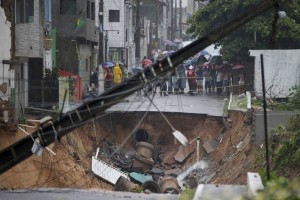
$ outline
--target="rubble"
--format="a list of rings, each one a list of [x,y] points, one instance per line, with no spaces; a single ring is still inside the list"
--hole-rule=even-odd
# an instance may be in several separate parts
[[[174,158],[177,162],[182,163],[189,155],[195,151],[195,148],[190,145],[186,146],[180,145],[179,149],[175,155]]]
[[[176,177],[183,172],[181,169],[176,167],[176,168],[168,170],[167,169],[164,173],[165,175],[174,176]]]
[[[121,175],[115,184],[113,190],[116,191],[126,191],[131,192],[136,191],[139,187],[139,185],[137,184],[135,184],[130,181],[122,176]]]
[[[157,182],[153,181],[154,180],[150,180],[145,182],[142,184],[142,189],[144,192],[151,193],[160,193],[161,191],[161,189]]]
[[[15,113],[14,109],[11,105],[9,101],[5,101],[0,99],[0,127],[3,127],[9,130],[10,131],[15,132],[17,129],[17,124],[15,120]]]
[[[132,173],[129,173],[129,177],[140,184],[142,184],[147,181],[152,180],[153,180],[152,176],[150,175],[143,174],[134,172],[130,172]]]
[[[217,148],[218,144],[217,140],[213,139],[209,140],[209,139],[205,140],[204,139],[203,146],[203,147],[207,153],[211,153],[212,152]]]
[[[173,177],[169,176],[168,177],[164,177],[159,183],[159,186],[162,193],[177,194],[179,194],[180,189],[177,179]]]

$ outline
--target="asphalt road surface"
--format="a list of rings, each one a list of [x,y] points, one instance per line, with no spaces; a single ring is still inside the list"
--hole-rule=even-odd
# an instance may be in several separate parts
[[[225,97],[211,94],[212,95],[206,95],[204,94],[191,96],[187,94],[171,94],[168,96],[160,96],[158,92],[154,97],[153,101],[160,111],[165,112],[181,113],[202,114],[211,116],[222,117],[224,108],[225,101]],[[157,112],[156,107],[152,104],[148,97],[143,96],[145,95],[140,95],[136,94],[130,96],[120,103],[117,104],[108,109],[107,112],[124,112],[145,111],[150,110],[150,112]],[[152,99],[152,94],[148,96]]]
[[[174,200],[179,199],[179,195],[161,194],[147,194],[139,193],[117,192],[110,191],[92,190],[86,190],[64,189],[39,189],[37,190],[23,190],[7,191],[9,190],[0,191],[0,199],[3,200],[121,200],[126,199],[139,200],[137,199],[144,200]]]

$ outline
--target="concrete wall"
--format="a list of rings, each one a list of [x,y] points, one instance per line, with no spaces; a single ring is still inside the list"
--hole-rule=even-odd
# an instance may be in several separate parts
[[[79,76],[83,77],[82,78],[82,91],[85,91],[87,88],[89,84],[90,77],[90,73],[92,69],[90,67],[93,62],[90,58],[93,54],[92,47],[89,45],[84,44],[80,44],[79,47]],[[86,67],[86,63],[87,65],[87,70]]]
[[[266,88],[268,97],[284,98],[289,95],[289,89],[293,86],[300,83],[300,49],[296,49],[294,50],[250,50],[250,56],[254,56],[255,58],[254,86],[255,92],[258,96],[262,95],[261,72],[261,61],[260,56],[262,53],[264,60],[264,65]]]
[[[296,112],[280,111],[268,111],[267,114],[268,132],[269,132],[274,128],[275,128],[280,125],[285,123],[290,117],[296,114]],[[255,130],[255,144],[261,144],[264,140],[265,136],[264,135],[264,118],[263,111],[256,111],[254,112],[255,122],[254,126]]]
[[[34,18],[33,23],[16,24],[16,56],[21,57],[37,57],[42,58],[43,56],[43,27],[41,26],[40,19],[42,17],[40,11],[40,5],[39,0],[34,0]]]
[[[10,65],[8,64],[3,64],[3,60],[10,60],[11,39],[11,35],[10,37],[11,32],[10,30],[11,24],[7,19],[5,15],[4,10],[1,6],[0,9],[0,19],[0,75],[0,85],[6,82],[8,86],[8,84],[10,76],[10,69],[9,71]],[[0,98],[4,100],[8,100],[10,92],[10,88],[8,87],[7,86],[7,91],[4,95],[0,90]]]

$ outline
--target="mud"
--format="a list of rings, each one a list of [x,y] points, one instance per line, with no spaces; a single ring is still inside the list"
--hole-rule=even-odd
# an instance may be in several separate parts
[[[0,176],[0,188],[28,189],[46,187],[73,188],[99,188],[108,190],[112,190],[113,186],[94,176],[91,170],[91,157],[94,153],[96,148],[105,140],[115,145],[123,146],[127,150],[133,149],[136,141],[134,135],[133,130],[142,117],[144,113],[128,113],[124,114],[111,114],[100,118],[77,129],[67,136],[62,138],[60,143],[56,143],[50,146],[57,154],[55,157],[45,150],[42,157],[33,156],[24,162],[11,169]],[[249,126],[243,123],[244,113],[235,112],[230,114],[232,126],[227,130],[225,129],[221,118],[209,117],[201,115],[185,114],[166,114],[167,118],[175,128],[183,133],[187,138],[191,147],[196,149],[196,143],[197,137],[200,137],[200,141],[210,140],[214,140],[218,142],[217,149],[208,154],[200,144],[200,160],[205,159],[209,161],[210,173],[206,176],[200,176],[196,181],[197,184],[203,182],[207,183],[240,184],[246,184],[246,172],[254,170],[254,157],[252,153],[251,138],[251,132]],[[181,144],[175,140],[172,134],[172,130],[159,113],[149,113],[139,128],[146,130],[148,134],[148,139],[151,144],[158,148],[163,159],[162,165],[167,169],[173,169],[175,165],[183,171],[186,170],[196,162],[196,154],[195,150],[182,164],[175,161],[174,156]],[[21,138],[25,136],[22,132],[12,133],[0,129],[0,149],[5,147]],[[240,142],[244,143],[237,148]],[[130,135],[128,140],[125,139]]]

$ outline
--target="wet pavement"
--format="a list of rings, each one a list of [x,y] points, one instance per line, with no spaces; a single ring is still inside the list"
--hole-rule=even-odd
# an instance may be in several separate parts
[[[153,102],[158,108],[161,112],[184,113],[196,114],[200,114],[219,117],[222,117],[224,108],[225,100],[224,102],[225,97],[214,95],[213,94],[209,95],[201,94],[203,95],[196,95],[192,96],[187,94],[169,94],[169,96],[162,96],[158,93],[154,95]],[[136,93],[123,100],[122,102],[115,105],[108,109],[107,112],[136,112],[140,111],[144,112],[148,110],[148,108],[150,112],[157,112],[156,107],[152,104],[148,97]],[[152,98],[152,94],[150,94],[149,97]]]
[[[28,200],[41,200],[39,199],[48,200],[56,200],[60,199],[67,200],[83,200],[81,199],[90,200],[101,200],[99,199],[112,200],[130,199],[135,200],[135,199],[152,200],[174,200],[179,199],[179,195],[169,194],[158,194],[150,193],[152,194],[137,193],[121,192],[117,192],[98,190],[87,190],[65,189],[40,189],[36,190],[20,190],[10,191],[6,190],[4,191],[0,191],[0,200],[13,200],[17,199]]]

